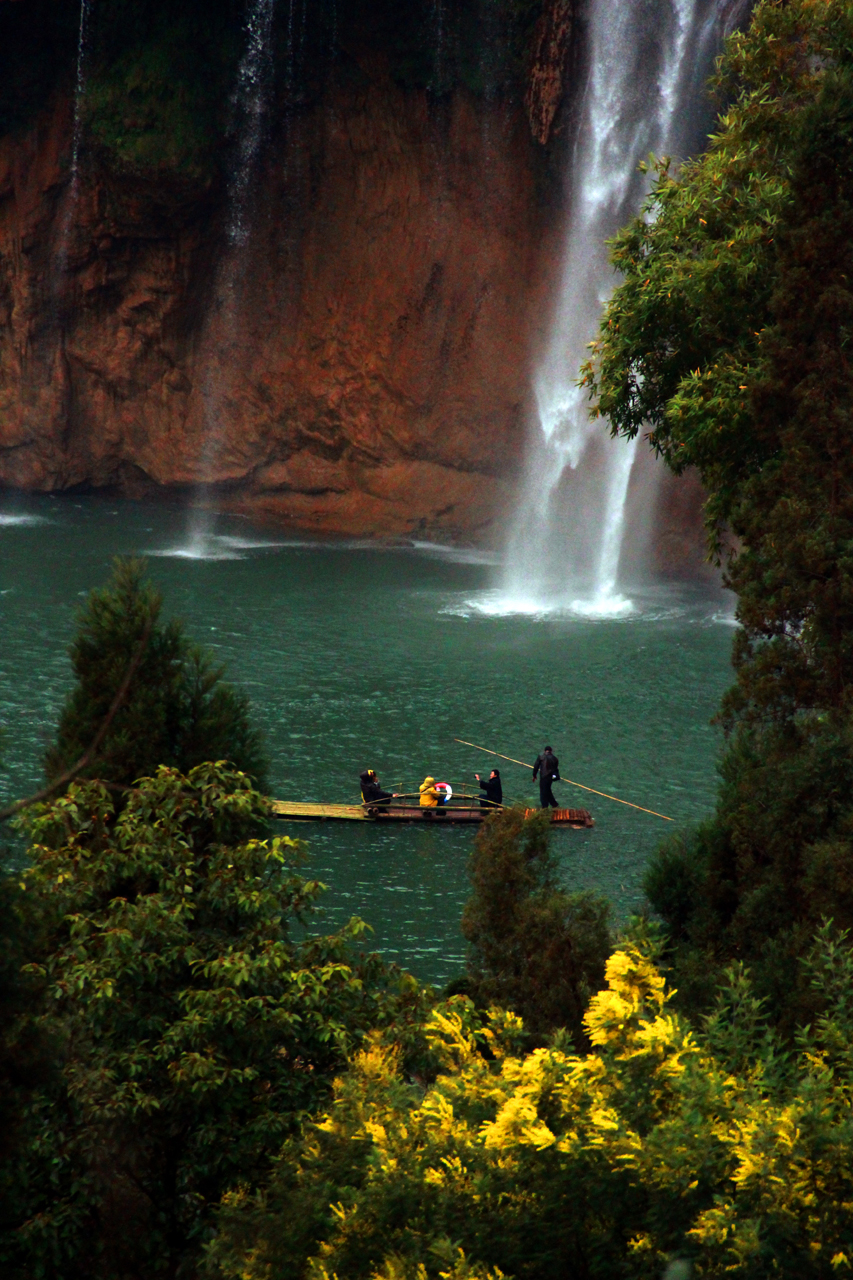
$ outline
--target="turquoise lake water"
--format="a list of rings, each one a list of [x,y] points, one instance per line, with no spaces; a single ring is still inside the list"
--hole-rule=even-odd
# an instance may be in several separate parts
[[[496,567],[486,555],[422,546],[386,550],[350,544],[306,544],[236,519],[220,518],[201,558],[187,541],[185,512],[177,508],[75,497],[15,500],[7,496],[0,504],[0,718],[7,732],[4,796],[24,795],[41,783],[40,760],[71,677],[66,651],[82,597],[105,580],[114,554],[144,554],[170,614],[183,617],[192,636],[213,648],[233,680],[246,687],[268,742],[273,793],[280,798],[342,802],[358,799],[358,773],[372,765],[388,789],[414,791],[427,772],[459,788],[490,767],[490,758],[452,741],[457,736],[530,761],[546,741],[553,743],[565,776],[690,823],[707,814],[714,801],[719,732],[708,724],[730,679],[731,607],[723,595],[683,586],[658,589],[635,598],[636,613],[614,621],[559,615],[501,615]],[[376,829],[366,824],[281,825],[281,830],[309,839],[309,872],[326,882],[324,928],[359,914],[373,927],[372,945],[425,979],[442,983],[461,969],[465,953],[458,923],[468,890],[466,866],[471,830]],[[650,853],[673,825],[564,785],[557,798],[590,808],[597,822],[593,831],[554,831],[567,885],[599,889],[612,899],[617,920],[639,904],[643,871]],[[499,761],[506,799],[536,799],[537,789],[526,770]]]

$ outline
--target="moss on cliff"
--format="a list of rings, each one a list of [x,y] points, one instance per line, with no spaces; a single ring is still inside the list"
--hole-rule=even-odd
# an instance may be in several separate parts
[[[189,7],[176,17],[160,12],[144,38],[98,57],[87,85],[85,117],[93,142],[108,153],[116,164],[136,170],[169,169],[199,179],[208,177],[216,166],[216,154],[226,130],[228,94],[239,52],[239,30],[226,14],[212,6],[203,15]]]
[[[91,139],[111,164],[136,170],[174,170],[196,178],[209,177],[227,156],[231,96],[244,43],[248,3],[232,0],[91,0],[87,41],[85,121]],[[275,52],[277,112],[285,115],[322,92],[329,76],[357,73],[386,74],[404,86],[443,95],[460,86],[487,97],[520,91],[532,31],[544,0],[416,0],[406,5],[390,0],[281,0],[276,9]],[[72,88],[80,11],[78,0],[32,0],[27,4],[0,4],[0,133],[24,125],[58,88]]]

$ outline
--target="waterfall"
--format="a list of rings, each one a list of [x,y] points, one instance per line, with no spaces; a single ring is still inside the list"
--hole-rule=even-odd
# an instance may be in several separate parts
[[[205,332],[208,360],[202,391],[204,418],[204,441],[198,464],[199,476],[195,499],[189,514],[189,556],[204,558],[209,551],[215,513],[205,503],[208,486],[216,479],[215,472],[221,441],[221,426],[229,392],[228,371],[233,365],[231,354],[243,292],[242,286],[252,228],[258,162],[264,140],[273,81],[273,25],[275,0],[251,0],[245,24],[246,47],[239,65],[232,102],[232,126],[237,136],[234,159],[229,173],[226,198],[226,248],[217,270],[213,302]],[[292,47],[293,0],[290,4],[290,43]],[[212,323],[216,321],[216,341],[212,341]]]
[[[250,231],[250,199],[255,167],[263,139],[272,79],[272,29],[275,0],[253,0],[246,21],[247,45],[238,70],[234,101],[234,116],[238,131],[237,152],[228,187],[228,217],[227,232],[230,245],[240,247],[247,243]]]
[[[76,198],[79,181],[79,157],[82,127],[81,123],[82,105],[85,92],[87,43],[90,0],[81,0],[78,33],[78,38],[75,77],[75,92],[73,118],[72,147],[72,154],[70,172],[70,188],[72,198]]]
[[[444,59],[445,23],[444,0],[433,0],[432,13],[432,20],[434,31],[434,64],[432,80],[432,86],[436,94],[442,93],[444,78]]]
[[[91,0],[81,0],[79,17],[72,130],[72,147],[68,186],[64,195],[58,229],[52,277],[52,290],[54,297],[54,305],[63,288],[68,265],[69,241],[79,196],[79,165],[82,134],[82,108],[85,95],[88,56],[88,34]]]
[[[611,616],[629,612],[633,605],[619,590],[619,572],[629,530],[629,492],[634,491],[641,508],[653,502],[657,470],[648,452],[633,442],[609,439],[606,424],[589,419],[587,395],[575,385],[602,308],[614,283],[604,241],[636,213],[649,186],[638,165],[651,153],[681,155],[702,138],[703,92],[731,5],[725,0],[635,0],[591,0],[587,80],[579,108],[578,130],[571,161],[569,227],[561,284],[544,355],[533,382],[537,416],[533,427],[525,480],[508,549],[504,586],[506,608],[530,611],[559,607],[590,615]]]

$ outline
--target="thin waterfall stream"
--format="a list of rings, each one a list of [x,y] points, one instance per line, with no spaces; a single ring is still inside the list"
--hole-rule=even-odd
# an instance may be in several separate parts
[[[596,0],[591,13],[587,72],[571,166],[569,225],[562,280],[545,351],[534,377],[536,420],[532,425],[527,472],[509,544],[503,586],[503,605],[507,611],[534,612],[557,608],[588,616],[619,616],[632,611],[632,601],[620,590],[620,565],[628,538],[639,541],[641,520],[631,528],[630,490],[644,516],[655,500],[658,468],[638,442],[609,439],[605,424],[590,420],[585,392],[576,386],[580,368],[614,279],[605,241],[636,213],[650,184],[638,167],[649,154],[683,156],[699,139],[703,114],[703,87],[722,39],[724,22],[731,6],[720,0],[664,0],[658,6],[658,22],[650,23],[648,6],[635,0]],[[634,562],[642,561],[642,546],[633,546]]]
[[[87,76],[89,24],[91,0],[81,0],[79,16],[72,126],[72,144],[68,186],[64,194],[58,228],[51,283],[54,305],[58,304],[65,290],[71,232],[75,217],[79,198],[79,176],[83,121],[82,116]]]
[[[204,435],[199,461],[196,499],[190,509],[186,556],[193,558],[207,556],[215,517],[205,500],[208,487],[215,479],[221,444],[221,423],[227,407],[231,353],[242,296],[242,285],[253,222],[254,189],[258,163],[265,134],[273,80],[273,23],[276,0],[252,0],[246,19],[246,47],[238,69],[233,101],[233,119],[237,134],[236,150],[227,188],[226,248],[218,266],[212,313],[208,318],[205,339],[208,350],[207,370],[203,389]]]

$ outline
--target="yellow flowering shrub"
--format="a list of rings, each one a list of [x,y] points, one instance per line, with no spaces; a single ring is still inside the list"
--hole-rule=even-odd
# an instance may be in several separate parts
[[[433,1012],[425,1031],[440,1068],[430,1086],[403,1077],[400,1052],[375,1036],[336,1083],[333,1107],[297,1147],[287,1148],[263,1197],[229,1196],[209,1261],[217,1274],[248,1280],[306,1276],[311,1280],[437,1280],[442,1277],[632,1277],[658,1280],[674,1258],[691,1260],[694,1276],[819,1277],[846,1274],[853,1258],[852,1049],[845,990],[853,990],[851,954],[825,932],[812,964],[828,1011],[789,1053],[770,1032],[744,973],[733,969],[714,1015],[698,1030],[672,1011],[663,975],[643,948],[627,944],[607,962],[607,987],[592,999],[585,1023],[593,1051],[583,1057],[553,1044],[522,1056],[516,1049],[521,1029],[515,1016],[494,1008],[480,1018],[465,998],[453,998]]]

